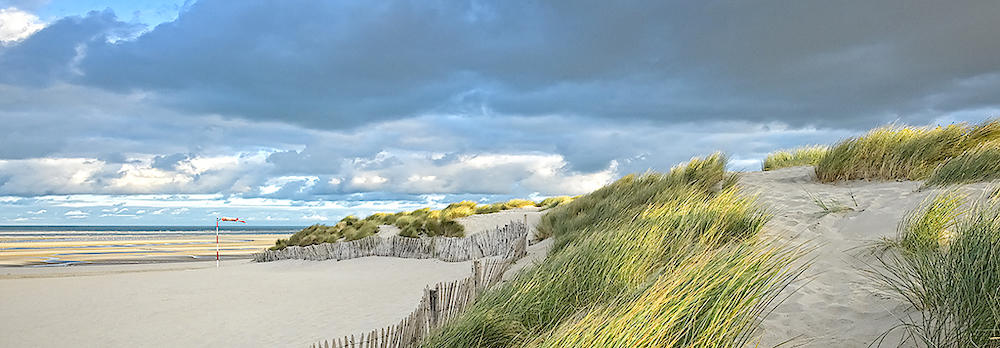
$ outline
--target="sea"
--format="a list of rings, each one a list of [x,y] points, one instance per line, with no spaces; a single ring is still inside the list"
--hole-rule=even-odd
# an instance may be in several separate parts
[[[104,260],[120,259],[136,261],[160,259],[172,260],[179,257],[195,260],[214,259],[216,226],[91,226],[85,225],[61,226],[0,226],[0,266],[47,266],[92,263],[86,260],[98,258]],[[271,244],[277,235],[288,235],[301,230],[304,226],[230,226],[219,226],[219,233],[225,243],[238,243],[219,249],[223,258],[235,255],[245,255]],[[200,251],[180,251],[190,247],[200,247]]]
[[[78,240],[146,239],[166,236],[177,237],[215,235],[216,229],[215,225],[209,226],[114,226],[71,225],[6,226],[0,225],[0,238],[4,238],[6,242],[15,242],[19,239],[32,241],[43,238],[49,241],[62,240],[70,241]],[[219,234],[242,234],[247,235],[262,234],[290,234],[300,230],[306,226],[229,226],[219,226]]]

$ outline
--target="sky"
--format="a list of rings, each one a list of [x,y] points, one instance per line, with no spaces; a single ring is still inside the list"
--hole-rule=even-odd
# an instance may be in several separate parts
[[[405,210],[463,200],[483,202],[587,193],[626,174],[667,169],[692,157],[718,151],[728,153],[732,170],[759,170],[762,157],[773,150],[811,144],[829,144],[888,123],[931,125],[979,121],[1000,116],[1000,2],[903,0],[871,1],[294,1],[138,1],[0,0],[0,225],[209,225],[216,216],[239,216],[256,225],[304,225],[334,221],[346,215]]]

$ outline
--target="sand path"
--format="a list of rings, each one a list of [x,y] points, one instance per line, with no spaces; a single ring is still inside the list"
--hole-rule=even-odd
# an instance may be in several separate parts
[[[917,191],[921,182],[879,182],[857,181],[833,184],[822,184],[815,181],[812,167],[796,167],[767,172],[745,173],[740,181],[748,192],[759,192],[761,201],[772,209],[775,218],[765,227],[766,234],[787,245],[796,245],[807,242],[816,249],[808,255],[812,262],[811,267],[795,285],[796,291],[789,296],[764,322],[760,346],[769,347],[794,338],[787,346],[830,347],[867,347],[881,335],[899,324],[898,316],[907,316],[909,307],[879,291],[861,271],[875,264],[874,258],[866,252],[872,242],[884,237],[894,237],[898,224],[907,212],[917,207],[925,199],[938,190]],[[829,201],[834,199],[851,210],[827,214],[814,203],[810,195]],[[891,334],[880,346],[895,347],[898,343],[898,335]],[[979,184],[966,187],[970,192],[982,192],[987,185]]]
[[[769,347],[793,338],[791,346],[828,347],[866,347],[880,335],[899,323],[892,314],[906,311],[902,303],[879,293],[861,271],[871,259],[865,253],[865,246],[882,237],[892,237],[895,233],[897,224],[906,212],[919,204],[928,193],[913,192],[920,186],[915,182],[854,182],[839,184],[822,184],[815,181],[812,167],[798,167],[766,172],[746,173],[741,180],[747,191],[760,192],[760,199],[772,209],[775,218],[766,226],[766,233],[788,246],[809,242],[815,249],[808,257],[813,264],[794,287],[799,287],[764,321],[761,346]],[[826,213],[814,203],[810,195],[826,200],[834,200],[853,210],[837,213]]]

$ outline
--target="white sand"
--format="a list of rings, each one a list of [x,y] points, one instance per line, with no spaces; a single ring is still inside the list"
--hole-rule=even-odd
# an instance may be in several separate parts
[[[908,306],[878,290],[862,272],[876,262],[866,251],[871,243],[883,237],[895,237],[897,226],[905,214],[937,190],[916,191],[921,182],[876,182],[858,181],[834,184],[822,184],[815,181],[813,167],[796,167],[767,172],[744,173],[740,183],[750,192],[759,192],[761,201],[770,207],[775,217],[765,228],[767,234],[790,246],[808,242],[817,249],[807,256],[812,259],[812,265],[795,287],[785,294],[792,294],[764,321],[761,346],[769,347],[794,338],[797,345],[815,347],[866,347],[882,334],[900,323],[897,317],[907,315]],[[854,210],[845,212],[825,214],[807,195],[806,191],[825,200],[834,199]],[[972,193],[982,192],[987,185],[977,184],[964,188]],[[898,335],[891,335],[882,346],[895,347],[898,342]]]
[[[72,345],[81,347],[152,346],[305,346],[316,340],[383,327],[398,321],[415,307],[424,285],[467,277],[470,262],[448,263],[440,261],[385,258],[364,258],[351,260],[314,262],[297,260],[257,264],[240,261],[228,261],[217,271],[212,263],[199,262],[162,265],[116,265],[44,269],[32,268],[0,269],[0,346]],[[806,257],[813,263],[805,275],[784,293],[789,297],[763,322],[760,346],[768,347],[792,340],[788,346],[829,347],[865,347],[900,322],[896,318],[910,314],[906,304],[878,290],[862,273],[874,262],[865,249],[881,237],[894,237],[900,218],[938,190],[916,191],[920,182],[853,182],[823,185],[814,180],[812,166],[744,174],[741,183],[747,191],[760,193],[760,199],[775,215],[765,229],[767,236],[787,245],[806,243],[816,248]],[[469,235],[526,217],[533,228],[543,214],[530,208],[459,218]],[[529,256],[514,267],[519,269],[545,258],[551,240],[529,246]],[[852,208],[844,213],[823,213],[808,194]],[[970,194],[985,191],[987,183],[966,186]],[[898,335],[891,335],[883,346],[895,346]]]
[[[75,347],[304,347],[317,340],[345,334],[358,333],[396,323],[415,308],[425,285],[467,277],[471,269],[470,262],[448,263],[443,261],[371,257],[360,259],[316,262],[293,260],[256,264],[245,261],[227,261],[217,270],[213,261],[168,264],[116,265],[46,268],[0,268],[0,347],[64,346]]]
[[[529,234],[529,239],[533,239],[534,235],[534,226],[536,226],[544,213],[540,208],[534,207],[523,207],[487,214],[480,214],[472,215],[456,219],[465,229],[465,234],[470,235],[493,229],[499,226],[505,225],[513,221],[524,222],[526,218],[531,231]]]
[[[370,257],[350,260],[318,262],[295,260],[256,264],[245,261],[227,261],[217,270],[213,262],[44,268],[0,268],[0,347],[34,346],[117,347],[133,346],[302,347],[318,340],[379,328],[398,322],[414,308],[425,285],[467,277],[471,262],[449,263],[440,261]],[[806,243],[816,248],[808,256],[812,267],[784,294],[789,297],[763,322],[760,343],[764,348],[792,340],[790,346],[829,347],[866,347],[883,333],[899,324],[898,317],[908,315],[909,307],[875,288],[861,271],[874,262],[864,249],[880,238],[894,236],[899,220],[936,190],[916,191],[920,182],[851,182],[825,185],[814,181],[812,166],[744,174],[741,183],[747,191],[760,193],[760,198],[776,216],[765,228],[767,236],[787,245]],[[459,218],[469,235],[526,218],[533,231],[543,214],[533,207]],[[529,246],[529,256],[517,263],[506,279],[519,269],[543,259],[552,243],[548,240]],[[853,208],[847,212],[825,213],[811,201],[809,194]],[[984,191],[986,183],[966,187],[972,193]],[[384,236],[398,232],[390,227],[380,229]],[[896,346],[893,334],[884,346]]]
[[[316,261],[293,260],[256,264],[244,260],[223,262],[223,267],[216,270],[214,262],[26,268],[0,268],[0,347],[19,347],[44,345],[83,347],[131,347],[144,345],[159,347],[304,347],[313,342],[346,334],[354,334],[394,324],[414,310],[426,285],[468,277],[471,271],[471,262],[450,263],[437,260],[426,260],[370,257],[341,261]],[[531,207],[458,219],[469,235],[527,217],[531,228],[539,222],[541,213]],[[515,265],[517,270],[544,257],[550,243],[543,242],[529,247],[529,257]],[[384,228],[380,234],[397,233],[390,228]]]
[[[508,224],[513,221],[523,222],[527,221],[530,229],[529,234],[529,239],[533,239],[534,235],[534,228],[539,222],[544,212],[536,207],[523,207],[487,214],[477,214],[455,219],[455,221],[461,224],[465,231],[466,236],[494,229],[497,227]],[[388,238],[399,233],[400,229],[392,225],[380,225],[378,235]]]

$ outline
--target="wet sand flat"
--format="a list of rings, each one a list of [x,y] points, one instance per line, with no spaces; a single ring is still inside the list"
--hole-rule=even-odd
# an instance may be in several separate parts
[[[216,253],[216,240],[214,235],[164,235],[136,238],[68,238],[64,237],[44,238],[32,238],[26,242],[25,238],[7,237],[0,239],[0,266],[9,266],[81,263],[148,263],[152,262],[214,260]],[[220,253],[223,258],[247,258],[251,254],[272,245],[277,238],[287,238],[288,234],[222,234],[220,238]]]

